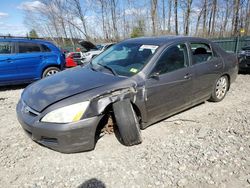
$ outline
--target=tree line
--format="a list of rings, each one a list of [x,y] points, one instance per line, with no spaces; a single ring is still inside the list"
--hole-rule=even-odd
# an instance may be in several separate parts
[[[89,40],[94,42],[98,41],[119,41],[131,37],[146,36],[169,35],[183,35],[198,36],[210,38],[221,37],[227,37],[250,34],[250,0],[139,0],[70,0],[40,0],[39,6],[34,7],[31,9],[24,9],[25,19],[25,23],[32,31],[36,31],[40,37],[44,37],[49,38],[55,42],[64,45],[69,41],[73,46],[75,43],[75,39],[82,39]]]

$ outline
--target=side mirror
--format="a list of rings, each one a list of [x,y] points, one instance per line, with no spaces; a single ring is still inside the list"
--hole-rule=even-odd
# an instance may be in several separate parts
[[[159,80],[159,77],[160,73],[158,72],[154,72],[156,73],[153,73],[148,77],[154,79]]]

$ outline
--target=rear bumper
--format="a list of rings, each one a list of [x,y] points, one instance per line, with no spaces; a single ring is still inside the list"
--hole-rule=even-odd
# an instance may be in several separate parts
[[[36,142],[42,145],[57,151],[64,153],[71,153],[90,150],[94,149],[95,145],[95,137],[96,129],[100,120],[103,116],[98,116],[82,120],[78,122],[63,124],[47,123],[43,123],[39,121],[33,116],[24,112],[22,109],[22,105],[19,101],[17,108],[17,114],[18,120],[25,131],[30,138]]]

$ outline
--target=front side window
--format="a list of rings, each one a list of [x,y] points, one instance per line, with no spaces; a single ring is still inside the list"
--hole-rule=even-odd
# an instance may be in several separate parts
[[[30,43],[18,43],[19,51],[19,53],[28,53],[41,52],[41,49],[39,45],[38,44]]]
[[[112,46],[105,51],[99,55],[92,61],[92,65],[100,70],[107,69],[115,74],[122,76],[128,76],[126,77],[132,76],[136,74],[148,63],[150,59],[156,51],[158,47],[157,45],[147,45],[143,44],[127,43],[123,43]]]
[[[213,54],[211,48],[208,44],[202,43],[192,43],[190,44],[193,57],[193,63],[196,64],[197,64],[209,61],[210,60],[213,58]]]
[[[10,42],[0,42],[0,54],[11,54],[12,50],[12,46]]]
[[[168,48],[163,54],[160,58],[155,67],[154,71],[153,71],[154,73],[163,74],[177,70],[188,66],[188,61],[187,48],[185,44],[178,44],[180,45],[175,45]]]

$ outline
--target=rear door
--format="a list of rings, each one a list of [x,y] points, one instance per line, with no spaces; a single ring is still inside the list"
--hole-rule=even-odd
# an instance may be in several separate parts
[[[191,99],[193,82],[192,77],[193,72],[192,67],[189,66],[189,61],[187,48],[186,44],[176,44],[178,45],[173,45],[165,50],[156,64],[155,68],[151,74],[157,76],[152,76],[146,80],[146,91],[147,95],[146,100],[147,112],[149,121],[156,121],[161,119],[174,113],[191,104],[190,97]]]
[[[18,42],[17,45],[18,54],[16,56],[16,64],[20,72],[22,79],[26,80],[30,80],[39,78],[40,77],[40,73],[39,68],[40,67],[42,62],[43,62],[44,57],[42,47],[38,44],[30,42]]]
[[[196,102],[200,101],[200,100],[208,98],[211,94],[213,87],[214,84],[218,76],[222,70],[223,68],[223,61],[220,56],[216,54],[217,53],[213,51],[212,47],[209,43],[203,42],[190,42],[190,48],[192,56],[192,66],[195,70],[193,92],[193,101]]]
[[[15,58],[14,43],[10,42],[4,42],[0,41],[0,84],[7,83],[13,81],[18,80],[20,75],[16,65]]]

